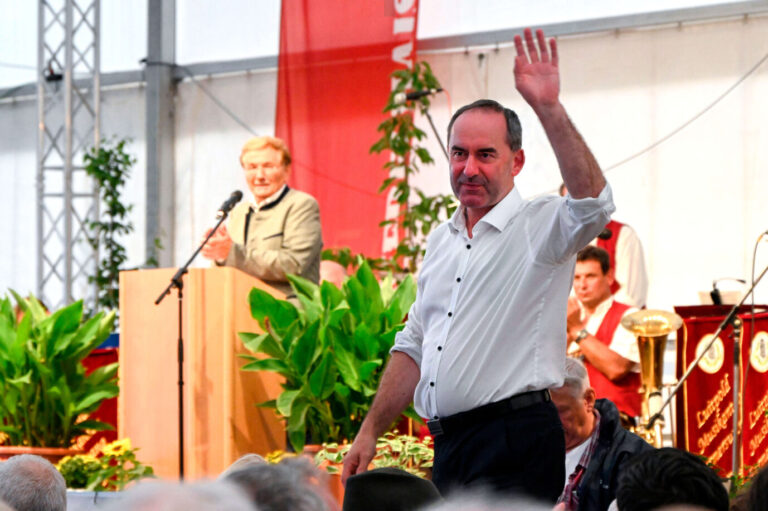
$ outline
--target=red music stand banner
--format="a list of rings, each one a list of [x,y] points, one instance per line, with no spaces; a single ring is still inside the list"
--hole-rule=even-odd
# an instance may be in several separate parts
[[[732,338],[733,328],[729,325],[717,338],[685,382],[676,400],[676,446],[706,458],[708,462],[720,468],[725,475],[732,474],[733,425],[734,345]],[[765,306],[759,306],[754,317],[756,336],[752,332],[752,317],[749,307],[742,307],[737,314],[743,323],[740,339],[739,376],[739,398],[738,409],[741,428],[740,453],[741,467],[752,465],[759,461],[765,462],[768,430],[768,419],[764,413],[768,406],[768,316]],[[683,324],[677,335],[677,377],[681,378],[686,369],[707,347],[719,325],[730,310],[730,306],[692,306],[674,308],[683,319]]]

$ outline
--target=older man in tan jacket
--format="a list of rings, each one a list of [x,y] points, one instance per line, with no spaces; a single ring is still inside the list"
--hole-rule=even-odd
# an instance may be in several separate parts
[[[243,201],[233,209],[226,226],[221,226],[203,249],[203,255],[220,265],[233,266],[262,280],[284,293],[291,299],[294,294],[287,280],[287,274],[295,274],[318,283],[322,238],[318,203],[313,197],[303,192],[289,188],[287,183],[291,170],[291,156],[284,142],[278,138],[263,136],[249,139],[243,147],[240,158],[247,182],[253,196],[253,201]]]

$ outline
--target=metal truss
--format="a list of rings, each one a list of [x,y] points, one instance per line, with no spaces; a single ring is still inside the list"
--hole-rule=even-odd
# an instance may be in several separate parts
[[[100,0],[39,0],[38,27],[38,70],[37,89],[38,105],[37,202],[38,208],[37,231],[38,250],[37,273],[37,296],[52,309],[79,299],[85,299],[87,307],[94,307],[96,296],[96,286],[88,283],[88,277],[95,274],[99,251],[89,245],[86,238],[89,223],[98,217],[98,193],[95,183],[84,171],[83,156],[86,150],[99,143],[100,106],[99,7]]]

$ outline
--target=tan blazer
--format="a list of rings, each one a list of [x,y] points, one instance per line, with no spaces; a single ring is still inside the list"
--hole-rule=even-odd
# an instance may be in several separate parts
[[[283,292],[290,297],[295,295],[286,278],[287,274],[299,275],[315,283],[319,282],[319,269],[322,246],[322,236],[318,203],[311,195],[287,187],[285,192],[276,202],[269,204],[257,211],[247,202],[241,202],[231,212],[228,224],[228,230],[234,242],[224,265],[235,267],[260,279]]]

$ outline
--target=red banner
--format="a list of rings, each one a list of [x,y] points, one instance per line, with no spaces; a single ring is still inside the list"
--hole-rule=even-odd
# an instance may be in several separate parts
[[[768,418],[765,413],[768,407],[768,313],[762,305],[754,316],[755,323],[754,336],[751,326],[751,317],[748,307],[743,307],[737,316],[742,320],[739,365],[739,403],[734,407],[733,395],[734,375],[734,353],[731,326],[727,327],[714,342],[684,384],[676,402],[677,430],[676,446],[705,457],[711,463],[722,469],[724,475],[731,475],[733,468],[733,422],[734,410],[738,411],[741,432],[739,444],[740,466],[763,465],[768,459]],[[720,323],[731,309],[727,306],[699,306],[695,307],[676,307],[675,311],[683,317],[684,323],[678,334],[677,374],[678,378],[707,346]]]
[[[412,67],[415,50],[418,0],[369,0],[361,3],[344,0],[283,0],[282,4],[276,123],[275,134],[286,141],[294,157],[291,185],[312,195],[319,200],[325,248],[349,246],[353,252],[362,252],[369,256],[380,256],[385,241],[390,246],[397,230],[378,228],[379,222],[397,213],[397,207],[388,203],[386,195],[376,191],[387,176],[382,167],[388,158],[388,154],[369,155],[369,148],[379,137],[376,127],[387,117],[382,112],[392,87],[391,71]]]

